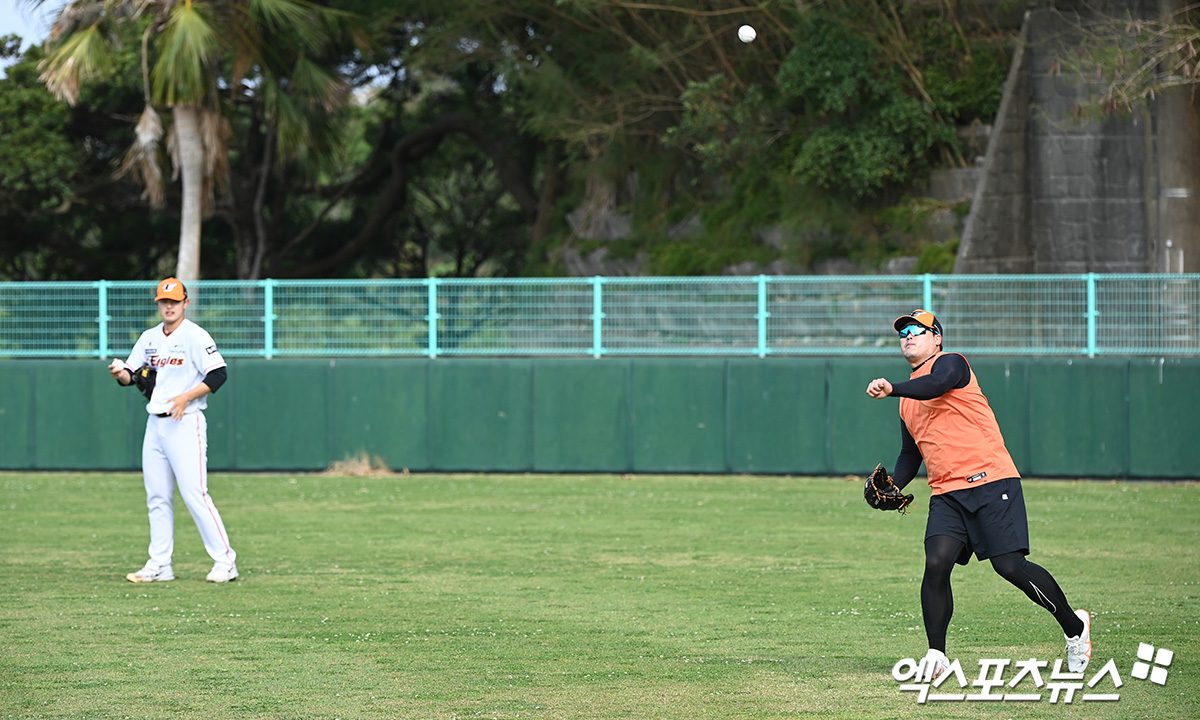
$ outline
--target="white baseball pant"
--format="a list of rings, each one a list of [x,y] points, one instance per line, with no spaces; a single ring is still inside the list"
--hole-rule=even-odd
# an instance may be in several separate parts
[[[222,519],[207,490],[207,426],[204,414],[198,411],[187,414],[178,422],[171,418],[152,415],[148,418],[142,453],[143,471],[150,525],[149,557],[152,562],[160,566],[170,565],[172,559],[174,515],[173,506],[174,492],[176,485],[199,531],[206,550],[217,566],[232,567],[235,563],[236,554],[230,545]]]

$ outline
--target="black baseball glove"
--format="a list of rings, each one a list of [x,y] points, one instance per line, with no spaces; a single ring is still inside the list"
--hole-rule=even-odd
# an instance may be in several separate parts
[[[903,494],[901,490],[887,473],[880,463],[873,472],[866,479],[864,485],[864,496],[867,503],[873,508],[880,510],[895,510],[903,514],[908,514],[908,509],[915,499],[913,494]]]
[[[142,394],[149,400],[153,392],[156,381],[156,369],[148,364],[144,362],[139,368],[130,370],[133,382]]]

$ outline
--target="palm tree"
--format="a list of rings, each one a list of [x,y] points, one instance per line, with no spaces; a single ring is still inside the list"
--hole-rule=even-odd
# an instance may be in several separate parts
[[[152,206],[161,208],[165,202],[162,162],[163,124],[155,107],[170,108],[172,124],[164,139],[181,184],[181,224],[176,276],[186,282],[200,277],[200,244],[202,220],[213,212],[216,188],[228,179],[227,147],[232,131],[222,111],[222,97],[257,91],[264,96],[273,142],[273,161],[280,162],[311,152],[307,141],[348,95],[345,85],[329,66],[313,59],[337,42],[356,35],[351,16],[304,0],[68,0],[53,23],[40,78],[58,98],[74,105],[84,82],[103,79],[114,68],[114,58],[123,41],[136,36],[127,26],[139,28],[145,104],[136,127],[136,138],[117,173],[137,175]],[[40,6],[48,0],[23,0],[27,5]]]

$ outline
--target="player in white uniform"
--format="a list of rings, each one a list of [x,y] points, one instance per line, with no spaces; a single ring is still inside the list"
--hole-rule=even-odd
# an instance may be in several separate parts
[[[206,579],[210,582],[230,582],[238,577],[233,550],[220,515],[207,491],[207,430],[204,412],[208,394],[217,390],[226,379],[226,364],[209,333],[183,316],[189,303],[184,285],[173,277],[159,283],[155,299],[163,322],[141,334],[127,360],[114,359],[108,370],[121,385],[133,384],[131,371],[148,362],[157,372],[155,386],[146,408],[149,415],[143,442],[142,459],[150,527],[149,560],[143,568],[126,576],[132,582],[170,581],[175,577],[171,568],[174,523],[173,498],[176,485],[202,537],[205,548],[215,564]]]

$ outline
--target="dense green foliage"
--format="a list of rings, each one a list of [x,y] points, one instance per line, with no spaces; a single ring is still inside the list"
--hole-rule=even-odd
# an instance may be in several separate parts
[[[144,277],[170,266],[178,234],[177,210],[160,213],[150,212],[138,186],[128,179],[114,179],[113,174],[125,145],[130,141],[130,116],[123,116],[121,109],[139,101],[136,58],[130,54],[119,57],[116,76],[124,80],[96,88],[85,88],[74,108],[55,100],[38,79],[37,63],[43,55],[36,44],[27,51],[25,59],[6,68],[7,76],[0,79],[0,228],[0,279],[79,279]]]
[[[65,138],[64,130],[69,118],[68,108],[52,99],[34,79],[27,66],[19,70],[0,98],[0,134],[6,139],[0,147],[0,183],[6,190],[3,199],[17,207],[41,208],[48,200],[62,197],[68,191],[62,180],[74,171],[76,158]]]
[[[220,108],[229,127],[229,185],[218,192],[215,215],[204,224],[203,277],[525,275],[569,273],[567,254],[606,249],[609,257],[634,259],[644,274],[718,274],[737,264],[760,268],[775,260],[796,271],[828,257],[849,257],[868,268],[894,255],[917,255],[945,239],[922,212],[908,212],[932,168],[966,166],[955,127],[993,120],[1007,63],[1008,32],[952,2],[887,4],[874,0],[837,0],[812,6],[774,0],[749,7],[724,0],[633,5],[615,0],[499,0],[495,2],[342,0],[336,6],[354,14],[371,33],[370,43],[343,43],[294,67],[282,55],[271,64],[228,67],[223,83],[245,77],[224,93]],[[111,80],[88,87],[78,108],[59,107],[36,88],[38,50],[31,50],[0,82],[0,106],[11,107],[51,161],[37,163],[41,199],[31,205],[20,182],[0,184],[0,221],[28,239],[51,227],[77,244],[111,245],[126,213],[140,213],[149,233],[134,240],[158,268],[102,262],[68,264],[30,260],[31,248],[6,250],[1,272],[8,278],[138,277],[169,269],[174,245],[157,231],[178,222],[178,188],[170,189],[165,211],[152,211],[131,179],[110,180],[112,158],[125,150],[139,105],[134,58],[121,55]],[[357,101],[316,124],[304,124],[296,99],[320,72],[337,73]],[[0,152],[0,178],[27,173],[33,150]],[[286,143],[271,134],[287,118],[307,130]],[[755,43],[737,42],[735,29],[744,22],[759,28]],[[54,215],[51,208],[87,205],[87,218]],[[294,73],[280,84],[280,67]]]

